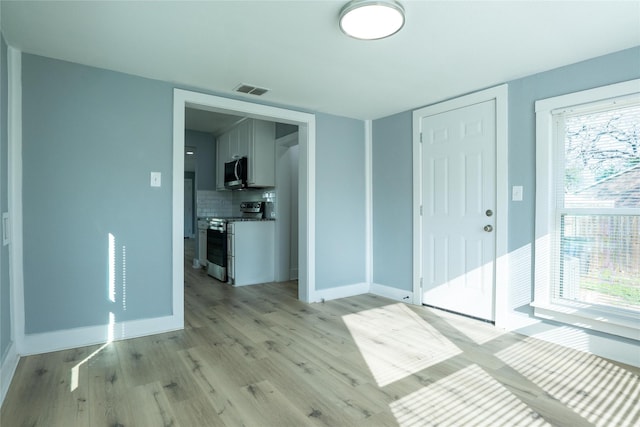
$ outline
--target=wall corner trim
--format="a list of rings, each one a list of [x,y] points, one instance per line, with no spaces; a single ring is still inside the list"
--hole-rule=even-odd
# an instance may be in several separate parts
[[[372,147],[373,136],[371,120],[365,120],[364,124],[365,148],[365,237],[365,280],[368,284],[373,282],[373,188]]]
[[[8,94],[8,116],[7,120],[8,142],[8,186],[9,222],[11,241],[9,247],[9,265],[12,335],[12,340],[15,345],[17,354],[22,354],[22,345],[25,327],[23,256],[22,173],[22,51],[9,46],[7,54]]]

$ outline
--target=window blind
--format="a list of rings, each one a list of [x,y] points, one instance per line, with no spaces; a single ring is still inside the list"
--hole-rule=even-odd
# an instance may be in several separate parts
[[[640,101],[637,95],[631,103],[628,97],[621,103],[608,101],[595,109],[593,103],[582,109],[576,107],[555,112],[558,148],[556,169],[558,174],[556,193],[556,233],[554,237],[554,246],[559,264],[559,277],[552,290],[555,299],[611,307],[618,309],[640,311]]]

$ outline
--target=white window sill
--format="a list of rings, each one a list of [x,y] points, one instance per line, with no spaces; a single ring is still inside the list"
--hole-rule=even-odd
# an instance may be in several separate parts
[[[530,304],[534,309],[534,315],[540,318],[559,322],[585,329],[589,329],[640,341],[640,320],[638,316],[632,314],[626,315],[602,310],[586,304],[576,303],[559,304],[545,303],[539,303],[534,301]]]

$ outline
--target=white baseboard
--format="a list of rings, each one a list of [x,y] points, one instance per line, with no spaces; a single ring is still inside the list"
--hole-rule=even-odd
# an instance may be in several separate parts
[[[120,322],[116,322],[112,325],[106,325],[76,328],[44,333],[25,335],[20,351],[20,355],[27,355],[38,354],[97,344],[103,344],[110,341],[114,341],[145,336],[177,330],[183,328],[183,319],[179,319],[174,316],[167,316],[163,317]]]
[[[375,284],[376,283],[370,285],[365,282],[326,289],[317,290],[312,294],[311,302],[318,302],[347,297],[365,294],[368,293],[407,303],[411,303],[413,298],[413,292],[402,290],[385,285]]]
[[[1,406],[7,393],[16,369],[20,358],[17,353],[15,343],[12,342],[6,352],[4,360],[0,366],[0,406]]]
[[[413,300],[413,292],[399,289],[392,287],[375,283],[372,283],[369,292],[376,295],[399,301],[411,304]]]
[[[369,292],[370,286],[366,283],[357,283],[338,287],[316,290],[312,294],[310,300],[312,302],[319,302],[342,298],[364,294]]]

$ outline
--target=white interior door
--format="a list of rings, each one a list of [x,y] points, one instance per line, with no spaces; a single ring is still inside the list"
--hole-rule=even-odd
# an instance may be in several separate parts
[[[494,302],[495,220],[496,156],[495,99],[477,104],[421,118],[420,129],[422,136],[422,194],[421,241],[423,290],[422,303],[487,320],[494,320]]]

